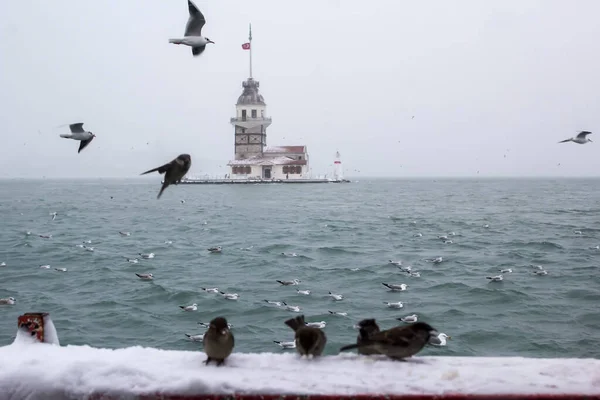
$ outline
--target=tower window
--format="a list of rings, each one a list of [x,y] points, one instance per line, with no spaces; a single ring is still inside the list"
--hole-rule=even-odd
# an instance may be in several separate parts
[[[247,117],[247,115],[246,110],[242,110],[242,120],[245,121]]]
[[[257,111],[258,110],[254,109],[252,111],[251,109],[251,114],[252,118],[257,118]]]
[[[283,166],[283,173],[286,174],[288,173],[288,166]]]
[[[264,110],[261,110],[261,118],[264,118]]]

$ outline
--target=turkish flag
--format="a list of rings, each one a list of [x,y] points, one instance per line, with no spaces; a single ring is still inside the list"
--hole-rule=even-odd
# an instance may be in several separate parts
[[[242,44],[242,49],[247,50],[249,50],[251,45],[249,42],[247,43]]]

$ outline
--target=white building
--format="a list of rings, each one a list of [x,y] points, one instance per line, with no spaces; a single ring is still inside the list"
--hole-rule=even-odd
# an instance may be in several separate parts
[[[259,94],[259,82],[250,77],[242,83],[243,93],[239,96],[236,106],[236,116],[229,121],[234,127],[234,160],[229,161],[231,179],[306,179],[310,177],[309,168],[309,158],[305,145],[267,147],[267,136],[266,131],[273,121],[267,116],[266,107],[263,96]]]

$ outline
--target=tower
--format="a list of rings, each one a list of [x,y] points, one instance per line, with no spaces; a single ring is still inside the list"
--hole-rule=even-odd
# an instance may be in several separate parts
[[[263,97],[259,92],[259,82],[253,79],[252,74],[252,40],[251,27],[250,25],[249,36],[249,42],[242,45],[242,49],[250,51],[250,76],[246,81],[242,82],[243,92],[239,97],[236,106],[236,116],[229,121],[234,127],[234,148],[235,160],[246,159],[254,157],[263,157],[263,151],[267,144],[266,137],[266,129],[272,122],[271,118],[266,116],[266,105]]]
[[[343,180],[343,172],[339,150],[338,152],[337,150],[334,163],[334,170],[333,174],[334,176],[334,180]]]

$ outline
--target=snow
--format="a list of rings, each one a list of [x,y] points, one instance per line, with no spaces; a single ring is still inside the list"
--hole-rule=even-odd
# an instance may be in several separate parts
[[[222,367],[204,365],[205,355],[199,346],[199,351],[173,351],[139,346],[119,349],[106,349],[87,346],[61,346],[36,342],[19,332],[13,344],[0,348],[0,393],[9,394],[9,398],[48,398],[54,396],[74,396],[79,397],[102,393],[114,396],[128,396],[146,394],[186,395],[211,393],[280,394],[438,394],[447,393],[492,394],[600,394],[600,359],[542,359],[512,358],[431,357],[416,357],[406,362],[394,362],[383,358],[360,356],[350,353],[308,360],[299,358],[294,351],[254,354],[233,353]]]

